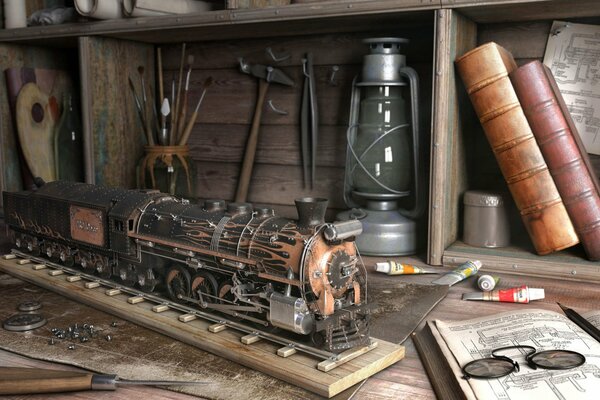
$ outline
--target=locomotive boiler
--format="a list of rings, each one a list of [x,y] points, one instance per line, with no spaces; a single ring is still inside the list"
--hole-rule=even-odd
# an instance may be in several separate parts
[[[157,191],[118,189],[73,182],[57,181],[41,185],[37,190],[3,194],[6,224],[11,229],[15,246],[21,250],[88,271],[121,284],[167,295],[174,301],[195,305],[203,310],[225,315],[246,323],[286,332],[295,337],[309,338],[315,347],[335,352],[369,343],[366,271],[357,252],[354,239],[362,230],[360,221],[324,223],[327,200],[310,198],[296,200],[298,221],[279,217],[270,208],[254,208],[248,203],[226,203],[221,200],[207,200],[201,206]]]

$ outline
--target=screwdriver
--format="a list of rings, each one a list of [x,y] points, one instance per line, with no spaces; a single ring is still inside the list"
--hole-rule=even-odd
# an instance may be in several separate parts
[[[68,392],[88,390],[116,390],[118,386],[125,385],[151,385],[168,386],[175,385],[179,386],[190,385],[200,385],[209,384],[208,382],[186,381],[165,381],[143,380],[125,380],[121,379],[116,375],[109,375],[80,372],[54,370],[31,368],[7,367],[0,367],[0,395]]]

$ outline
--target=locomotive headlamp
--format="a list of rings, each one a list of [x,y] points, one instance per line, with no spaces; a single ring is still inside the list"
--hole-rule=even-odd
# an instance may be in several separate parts
[[[363,232],[356,240],[357,248],[365,255],[403,255],[416,253],[416,224],[413,219],[418,218],[422,212],[419,182],[418,76],[412,68],[406,66],[405,56],[400,53],[400,44],[407,43],[407,39],[393,38],[375,38],[363,40],[369,45],[370,53],[365,56],[360,80],[355,76],[353,83],[349,127],[347,133],[347,151],[344,190],[344,199],[347,205],[353,209],[338,216],[342,220],[358,219],[362,222]],[[400,209],[398,201],[407,198],[413,204],[412,209]]]

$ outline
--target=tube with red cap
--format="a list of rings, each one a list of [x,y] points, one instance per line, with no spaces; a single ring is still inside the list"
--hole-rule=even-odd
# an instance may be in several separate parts
[[[530,288],[524,284],[524,286],[507,289],[488,291],[490,292],[484,292],[464,293],[461,299],[465,300],[494,301],[500,302],[523,303],[529,303],[530,301],[542,299],[545,297],[544,288]]]

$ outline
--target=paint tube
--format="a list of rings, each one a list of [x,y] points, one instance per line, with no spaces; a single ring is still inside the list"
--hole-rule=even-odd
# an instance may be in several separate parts
[[[428,269],[406,264],[397,263],[393,261],[387,261],[385,262],[376,263],[375,267],[377,272],[381,272],[390,275],[398,275],[421,274],[434,274],[440,272]]]
[[[499,277],[495,277],[487,274],[479,277],[477,281],[477,285],[479,289],[485,292],[493,290],[498,283],[499,281]]]
[[[489,291],[491,292],[486,292],[464,293],[462,299],[465,300],[495,301],[499,302],[526,303],[535,300],[544,299],[545,295],[543,288],[530,288],[525,285],[522,286],[508,289]]]
[[[468,261],[462,264],[452,271],[431,282],[434,284],[443,285],[447,285],[451,286],[457,283],[478,272],[482,265],[481,261],[477,260],[472,261]]]

